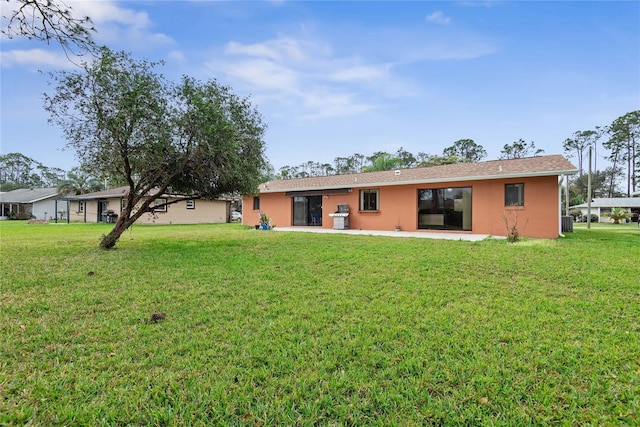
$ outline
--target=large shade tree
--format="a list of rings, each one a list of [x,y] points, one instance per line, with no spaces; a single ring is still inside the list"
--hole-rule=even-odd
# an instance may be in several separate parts
[[[214,198],[233,192],[250,193],[256,190],[266,166],[263,138],[266,128],[261,116],[248,99],[235,95],[230,88],[213,81],[201,82],[186,76],[178,83],[169,82],[155,70],[159,63],[133,59],[130,54],[102,48],[97,58],[82,65],[82,70],[77,72],[66,71],[50,74],[56,90],[45,96],[45,108],[50,114],[50,120],[61,127],[84,170],[93,175],[127,182],[128,189],[125,207],[110,233],[103,237],[100,246],[107,249],[113,247],[122,233],[144,214],[153,211],[156,199],[167,193],[187,195],[191,198]]]

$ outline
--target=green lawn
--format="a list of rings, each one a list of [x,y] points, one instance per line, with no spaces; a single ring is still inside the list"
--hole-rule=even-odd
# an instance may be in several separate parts
[[[4,221],[0,223],[0,425],[401,425],[637,425],[640,417],[640,231],[635,227],[578,227],[563,240],[525,240],[515,244],[495,239],[475,243],[422,239],[255,231],[236,224],[185,226],[137,226],[125,233],[114,251],[97,250],[100,236],[110,230],[108,225],[28,225],[23,222]],[[166,321],[149,323],[152,312],[166,311]]]

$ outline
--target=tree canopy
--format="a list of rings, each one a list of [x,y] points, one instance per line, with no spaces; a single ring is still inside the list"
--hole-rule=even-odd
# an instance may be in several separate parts
[[[230,88],[213,81],[201,82],[186,76],[178,83],[169,82],[155,70],[159,63],[133,59],[130,54],[101,48],[97,58],[82,65],[82,71],[64,71],[50,74],[55,86],[53,93],[45,95],[45,108],[50,114],[50,121],[61,127],[70,147],[75,150],[82,168],[90,174],[126,182],[129,189],[125,206],[113,229],[100,243],[103,248],[112,248],[122,233],[142,215],[155,209],[155,199],[167,193],[187,195],[191,198],[215,198],[226,194],[255,192],[266,167],[263,138],[266,128],[261,116],[248,99],[235,95]]]
[[[537,149],[534,142],[532,141],[528,143],[523,139],[519,139],[511,144],[505,144],[501,152],[501,159],[513,159],[522,158],[540,155],[544,153],[544,149]]]
[[[444,149],[443,153],[443,157],[449,157],[456,156],[466,162],[471,162],[473,163],[478,162],[487,157],[487,152],[482,146],[478,144],[472,139],[462,139],[457,141],[451,146]]]
[[[9,153],[4,155],[0,155],[0,187],[1,191],[10,191],[15,189],[26,188],[49,187],[57,186],[59,181],[64,177],[64,171],[58,168],[52,167],[48,167],[39,162],[20,153]]]

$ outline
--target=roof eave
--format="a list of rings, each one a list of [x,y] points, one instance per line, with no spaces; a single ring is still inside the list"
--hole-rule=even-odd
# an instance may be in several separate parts
[[[569,170],[560,170],[533,172],[527,172],[507,174],[486,175],[463,177],[441,178],[421,179],[398,181],[367,182],[363,183],[356,181],[358,174],[354,174],[355,180],[351,183],[343,183],[339,184],[322,186],[294,187],[274,189],[260,189],[260,193],[274,193],[304,191],[314,190],[335,189],[349,187],[358,188],[376,187],[421,184],[468,181],[521,178],[530,177],[550,176],[573,175],[577,173],[578,169],[571,169]]]

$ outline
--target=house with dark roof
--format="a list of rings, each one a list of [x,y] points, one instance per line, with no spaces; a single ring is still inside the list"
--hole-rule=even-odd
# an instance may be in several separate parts
[[[155,203],[158,208],[138,219],[137,224],[182,224],[221,223],[230,222],[232,198],[223,198],[215,200],[194,199],[184,195],[164,194]],[[129,186],[124,186],[96,192],[67,197],[65,199],[69,207],[69,221],[90,223],[103,222],[115,222],[126,205]],[[178,202],[166,205],[166,202]]]
[[[18,189],[0,194],[0,219],[14,218],[17,219],[32,219],[30,218],[43,219],[63,218],[66,214],[66,210],[65,206],[57,205],[56,200],[59,196],[57,188],[51,186],[50,188]]]
[[[261,212],[269,216],[273,225],[301,227],[346,228],[368,230],[438,231],[485,234],[507,236],[507,228],[517,224],[520,236],[543,238],[557,238],[561,232],[561,218],[560,187],[565,178],[578,172],[577,168],[560,154],[517,159],[455,164],[420,168],[270,181],[261,185],[258,194],[245,196],[243,200],[243,224],[258,225]]]

